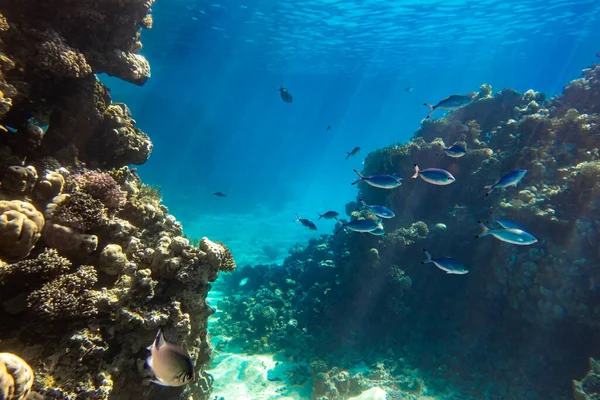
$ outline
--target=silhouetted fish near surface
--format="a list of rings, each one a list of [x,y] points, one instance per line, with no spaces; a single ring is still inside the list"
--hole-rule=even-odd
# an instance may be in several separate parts
[[[445,154],[453,158],[459,158],[465,155],[466,153],[466,149],[465,147],[460,145],[455,144],[451,146],[443,149],[442,152],[438,153],[437,155]]]
[[[439,185],[447,185],[453,183],[455,179],[452,174],[447,171],[442,169],[432,168],[421,170],[419,168],[415,163],[415,174],[411,177],[414,179],[420,177],[425,181],[432,184]]]
[[[353,170],[360,178],[352,183],[352,186],[362,181],[367,183],[372,186],[384,189],[392,189],[397,187],[402,184],[402,178],[395,175],[382,174],[380,175],[364,176],[355,169]]]
[[[332,128],[331,125],[328,125],[326,129],[327,131],[331,131]]]
[[[411,92],[415,89],[411,87],[410,87],[406,87],[405,90],[407,92]]]
[[[480,238],[488,235],[492,235],[499,240],[509,243],[519,245],[531,245],[537,243],[538,241],[534,236],[527,232],[520,229],[490,229],[480,221],[478,222],[482,229],[482,232],[475,238]]]
[[[347,156],[344,158],[346,159],[350,158],[349,157],[357,155],[360,151],[361,150],[360,147],[356,147],[349,152],[347,152]]]
[[[280,87],[279,92],[280,90],[280,95],[282,100],[287,103],[292,103],[293,99],[292,95],[289,92],[286,88],[282,87]]]
[[[448,274],[457,274],[461,275],[463,274],[467,274],[469,271],[465,265],[461,262],[453,258],[448,257],[436,258],[432,258],[431,254],[425,249],[423,249],[427,258],[427,259],[421,262],[422,264],[433,263],[435,266],[444,271]]]
[[[454,94],[442,100],[435,105],[432,105],[428,103],[424,103],[424,105],[430,108],[430,111],[426,118],[428,119],[435,110],[435,109],[439,109],[449,111],[453,111],[467,105],[473,101],[474,94],[460,95]]]
[[[384,206],[376,205],[369,205],[364,201],[365,200],[359,199],[359,201],[364,207],[368,208],[370,212],[381,218],[393,218],[395,215],[393,211],[388,208]]]
[[[296,214],[297,219],[293,222],[301,222],[302,225],[310,229],[311,230],[317,230],[317,228],[315,224],[311,221],[307,219],[302,219]]]
[[[195,370],[194,365],[188,353],[181,347],[167,342],[164,337],[162,330],[160,328],[154,342],[149,348],[151,351],[151,355],[146,361],[147,366],[151,369],[156,379],[150,381],[159,385],[176,387],[185,385],[191,382],[195,379]]]
[[[383,229],[381,222],[381,220],[375,221],[371,219],[362,219],[358,220],[353,220],[346,223],[341,224],[335,233],[336,234],[341,230],[347,228],[353,231],[360,232],[364,233],[374,231],[378,229]]]
[[[213,195],[217,197],[227,197],[227,195],[221,192],[215,191],[213,191]]]
[[[319,217],[318,220],[322,219],[320,218],[329,219],[335,219],[337,220],[338,215],[339,217],[339,213],[334,211],[327,211],[326,213],[322,214],[318,213]]]
[[[524,178],[528,171],[525,169],[519,169],[509,173],[504,176],[494,184],[485,186],[485,189],[490,189],[486,194],[487,197],[494,189],[499,188],[505,188],[513,186],[516,187],[520,181]]]

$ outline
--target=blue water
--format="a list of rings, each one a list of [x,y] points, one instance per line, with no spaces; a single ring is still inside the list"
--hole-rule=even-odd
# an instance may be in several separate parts
[[[423,102],[434,103],[450,94],[477,91],[481,84],[490,83],[496,91],[508,86],[523,92],[531,88],[551,95],[560,93],[563,84],[579,76],[581,69],[594,61],[600,39],[600,4],[596,1],[533,0],[505,1],[270,1],[227,1],[160,0],[153,6],[154,28],[143,32],[144,54],[152,64],[152,78],[141,88],[104,76],[115,100],[128,103],[140,128],[150,136],[155,146],[150,160],[138,170],[145,182],[161,185],[168,209],[183,222],[187,235],[226,241],[239,263],[274,262],[284,257],[292,244],[332,230],[333,222],[318,221],[319,232],[309,231],[293,221],[296,214],[316,221],[318,213],[332,209],[344,215],[344,204],[356,197],[353,168],[361,170],[362,158],[371,151],[393,143],[408,141],[428,111]],[[281,84],[295,97],[292,104],[284,103],[278,95]],[[344,161],[345,153],[357,145],[363,149],[358,156]],[[228,194],[225,199],[212,196],[214,189]]]

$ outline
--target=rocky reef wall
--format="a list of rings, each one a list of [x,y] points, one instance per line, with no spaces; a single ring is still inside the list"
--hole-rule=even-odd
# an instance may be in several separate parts
[[[212,351],[207,336],[207,318],[214,312],[204,299],[219,271],[231,271],[236,267],[228,248],[205,238],[192,245],[175,218],[162,203],[159,189],[145,185],[131,166],[145,163],[153,149],[150,138],[138,128],[126,104],[112,103],[109,90],[95,76],[103,72],[142,86],[150,76],[149,63],[139,54],[141,29],[152,27],[151,0],[90,0],[14,1],[0,0],[0,356],[0,397],[13,399],[32,398],[63,399],[171,399],[208,397],[213,378],[204,372]],[[185,388],[161,388],[146,381],[151,374],[143,365],[159,326],[169,340],[188,348],[198,373],[196,380]]]
[[[389,392],[401,396],[423,396],[438,376],[446,387],[464,388],[456,398],[532,398],[563,399],[571,396],[571,380],[584,376],[589,355],[597,358],[600,304],[598,295],[600,222],[597,217],[600,197],[600,65],[594,65],[564,88],[563,94],[550,99],[532,89],[522,94],[507,88],[493,95],[490,85],[482,85],[475,101],[441,118],[424,120],[411,141],[374,151],[365,158],[363,175],[400,173],[405,179],[401,187],[385,191],[360,182],[357,199],[391,208],[397,216],[384,221],[385,236],[354,233],[327,235],[291,250],[283,266],[245,267],[226,277],[226,292],[238,294],[227,297],[217,306],[224,311],[214,333],[235,338],[219,346],[236,345],[252,352],[283,350],[287,356],[310,364],[305,376],[314,380],[314,398],[321,396],[317,383],[338,389],[326,398],[344,398],[345,394],[323,374],[331,367],[350,368],[357,359],[370,359],[377,370],[377,360],[391,359],[386,368],[396,376],[411,375],[398,359],[406,360],[428,372],[430,383],[386,381]],[[540,240],[533,246],[514,246],[489,237],[475,238],[481,231],[477,220],[513,219]],[[451,256],[467,264],[469,275],[448,275],[429,264],[422,266],[424,247],[437,257]],[[415,163],[421,168],[444,168],[457,179],[449,186],[436,186],[412,177]],[[517,188],[498,189],[486,196],[486,188],[507,173],[522,167],[530,172]],[[456,159],[438,153],[455,142],[467,146],[466,156]],[[352,202],[345,207],[349,218],[374,218]],[[587,385],[576,383],[579,398]],[[315,361],[323,367],[313,371]]]

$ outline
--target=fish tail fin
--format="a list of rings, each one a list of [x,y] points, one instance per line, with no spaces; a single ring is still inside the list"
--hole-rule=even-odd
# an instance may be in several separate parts
[[[344,225],[340,226],[335,232],[335,236],[336,235],[343,229],[344,229]]]
[[[362,204],[362,206],[367,207],[368,207],[368,204],[362,199],[358,199],[358,202]]]
[[[347,159],[350,157],[351,153],[349,152],[347,152],[347,156],[344,158]]]
[[[483,188],[488,189],[488,193],[487,191],[486,196],[489,196],[496,187],[495,183],[494,185],[488,185]]]
[[[420,172],[419,168],[417,164],[414,164],[415,169],[415,173],[412,177],[412,179],[416,179],[418,176]]]
[[[336,216],[333,218],[337,221],[339,221],[338,217]]]
[[[427,259],[421,262],[422,264],[431,263],[432,261],[432,257],[430,253],[425,249],[423,249],[424,252]]]
[[[318,220],[319,220],[324,217],[323,216],[323,215],[319,213],[317,213],[319,216]]]
[[[429,119],[432,113],[434,112],[435,108],[433,105],[426,103],[424,103],[424,106],[426,106],[430,108],[430,112],[429,113],[426,117],[426,119]]]
[[[352,185],[354,185],[358,183],[364,179],[364,177],[360,172],[355,169],[352,170],[358,175],[359,179],[358,179],[351,184]]]
[[[478,223],[482,229],[482,232],[478,235],[476,235],[476,238],[480,238],[487,235],[489,231],[489,229],[483,222],[479,220]]]
[[[295,216],[296,214],[296,220],[292,221],[294,222],[296,222],[300,221],[300,218],[298,214],[296,212]]]

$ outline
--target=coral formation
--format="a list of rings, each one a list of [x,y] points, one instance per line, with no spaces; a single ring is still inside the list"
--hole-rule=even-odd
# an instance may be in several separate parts
[[[424,120],[410,142],[387,147],[366,155],[363,175],[399,173],[411,177],[415,164],[443,168],[456,176],[457,184],[442,188],[405,179],[401,188],[385,191],[359,182],[357,197],[369,204],[385,205],[396,213],[396,218],[384,220],[385,236],[349,233],[323,237],[292,249],[282,266],[245,267],[226,277],[222,289],[228,295],[217,305],[221,314],[213,333],[233,339],[220,341],[218,349],[238,346],[251,353],[283,351],[286,356],[310,363],[320,358],[330,366],[312,375],[314,397],[346,398],[359,392],[347,390],[352,375],[331,368],[351,368],[349,349],[361,348],[360,358],[367,349],[383,357],[388,350],[400,353],[410,345],[407,362],[432,371],[426,384],[412,384],[413,394],[426,395],[426,386],[436,387],[435,379],[463,390],[456,398],[534,398],[563,399],[569,395],[568,379],[539,378],[537,369],[528,366],[530,358],[544,359],[545,377],[570,376],[594,346],[578,337],[598,337],[600,306],[598,302],[600,226],[595,216],[600,208],[600,108],[600,66],[596,65],[565,87],[563,94],[547,100],[545,95],[531,90],[521,94],[508,88],[494,94],[490,85],[483,85],[474,102],[440,118]],[[516,221],[541,240],[529,248],[473,238],[480,232],[476,221],[496,218]],[[471,268],[463,280],[450,279],[436,269],[421,265],[424,247],[433,252],[458,258]],[[485,186],[522,167],[530,172],[518,187],[495,191],[487,197]],[[582,382],[575,382],[576,399],[596,398],[596,362],[592,362],[592,371]],[[468,150],[462,158],[438,156],[439,150],[458,142]],[[350,218],[376,218],[352,202],[345,207]],[[407,398],[406,388],[385,387],[389,398]],[[540,338],[534,349],[525,349],[526,337]],[[472,361],[482,351],[493,364]],[[485,386],[487,395],[465,388]]]
[[[105,2],[60,0],[49,2],[0,0],[0,260],[0,350],[18,355],[29,363],[14,364],[19,358],[0,353],[0,398],[22,398],[32,388],[41,398],[152,399],[208,398],[213,378],[204,371],[212,353],[207,336],[207,318],[215,311],[205,302],[208,290],[220,271],[232,271],[236,265],[227,247],[204,238],[194,247],[184,236],[182,227],[161,202],[160,191],[143,184],[129,164],[144,164],[153,149],[149,137],[137,128],[127,105],[111,102],[109,90],[95,76],[103,72],[142,86],[150,75],[149,63],[141,56],[140,28],[151,28],[150,8],[154,0],[134,0]],[[152,374],[143,367],[147,352],[160,326],[171,339],[189,349],[198,374],[190,386],[169,390],[142,383]]]

